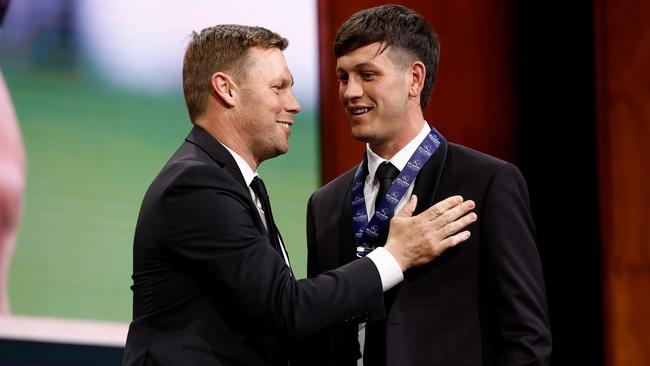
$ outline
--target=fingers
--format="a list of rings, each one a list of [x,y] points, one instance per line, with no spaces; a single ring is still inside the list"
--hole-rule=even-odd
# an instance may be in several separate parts
[[[426,218],[431,221],[436,219],[443,214],[448,210],[458,205],[464,201],[461,195],[455,195],[457,196],[452,196],[445,199],[437,203],[426,210],[420,214]]]
[[[441,228],[456,221],[457,220],[467,214],[473,209],[475,208],[475,203],[471,200],[467,200],[447,210],[440,215],[439,215],[434,219],[432,221],[435,228]],[[474,213],[474,218],[476,216]]]
[[[469,231],[464,231],[451,236],[450,236],[443,240],[440,243],[443,248],[443,251],[449,248],[457,245],[467,240],[471,235]]]
[[[403,217],[411,217],[417,205],[417,197],[416,195],[412,195],[407,204],[398,212],[396,216]]]
[[[471,224],[476,221],[477,217],[475,213],[472,212],[465,215],[459,219],[445,225],[440,229],[443,237],[448,237],[452,236],[460,231],[464,229]]]
[[[442,254],[445,250],[469,239],[470,233],[466,228],[477,220],[477,215],[472,211],[475,207],[475,203],[471,200],[465,201],[459,194],[443,200],[417,216],[412,216],[417,204],[417,198],[412,196],[407,204],[395,216],[391,223],[388,239],[385,247],[398,261],[403,270],[429,262]]]

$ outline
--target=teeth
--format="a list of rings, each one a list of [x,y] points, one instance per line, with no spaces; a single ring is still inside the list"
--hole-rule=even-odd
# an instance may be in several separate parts
[[[371,109],[369,108],[359,108],[357,109],[351,109],[351,113],[354,115],[357,115],[365,113],[369,111]]]
[[[279,122],[281,125],[288,129],[290,128],[290,124],[285,122]]]

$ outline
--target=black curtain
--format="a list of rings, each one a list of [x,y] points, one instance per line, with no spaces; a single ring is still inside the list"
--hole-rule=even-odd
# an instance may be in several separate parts
[[[591,1],[524,2],[514,1],[516,76],[516,121],[519,165],[529,185],[533,215],[537,226],[539,246],[544,266],[554,343],[552,365],[604,365],[601,272],[601,253],[598,208],[597,163],[593,31],[593,5]]]

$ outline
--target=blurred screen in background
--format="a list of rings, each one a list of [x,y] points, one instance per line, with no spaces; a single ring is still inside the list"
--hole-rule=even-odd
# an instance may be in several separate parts
[[[8,7],[9,1],[11,0],[0,0],[0,29],[1,29],[4,18],[4,16]]]
[[[303,108],[294,125],[288,154],[264,163],[259,171],[269,187],[279,227],[286,241],[297,277],[304,277],[306,272],[305,209],[308,196],[317,186],[320,177],[317,114],[317,46],[315,1],[272,1],[254,0],[233,2],[208,0],[179,1],[75,0],[21,0],[12,2],[5,16],[0,39],[0,63],[15,106],[27,154],[27,183],[21,227],[10,270],[9,293],[12,314],[128,322],[131,317],[131,292],[132,240],[140,203],[148,185],[191,129],[182,94],[181,81],[182,56],[191,32],[219,23],[234,23],[264,26],[288,38],[291,44],[285,53],[295,80],[294,90]],[[0,11],[7,1],[0,0]]]

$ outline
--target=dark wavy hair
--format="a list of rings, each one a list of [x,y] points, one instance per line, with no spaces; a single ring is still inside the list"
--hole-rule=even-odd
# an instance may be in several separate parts
[[[425,65],[426,73],[423,89],[421,95],[420,104],[423,109],[428,103],[436,76],[440,52],[440,43],[437,35],[431,26],[422,15],[410,9],[400,5],[382,5],[357,12],[341,25],[337,32],[334,47],[334,52],[336,59],[356,49],[375,43],[381,43],[380,53],[389,48],[393,51],[393,60],[397,65],[405,67],[415,60],[419,60]]]

